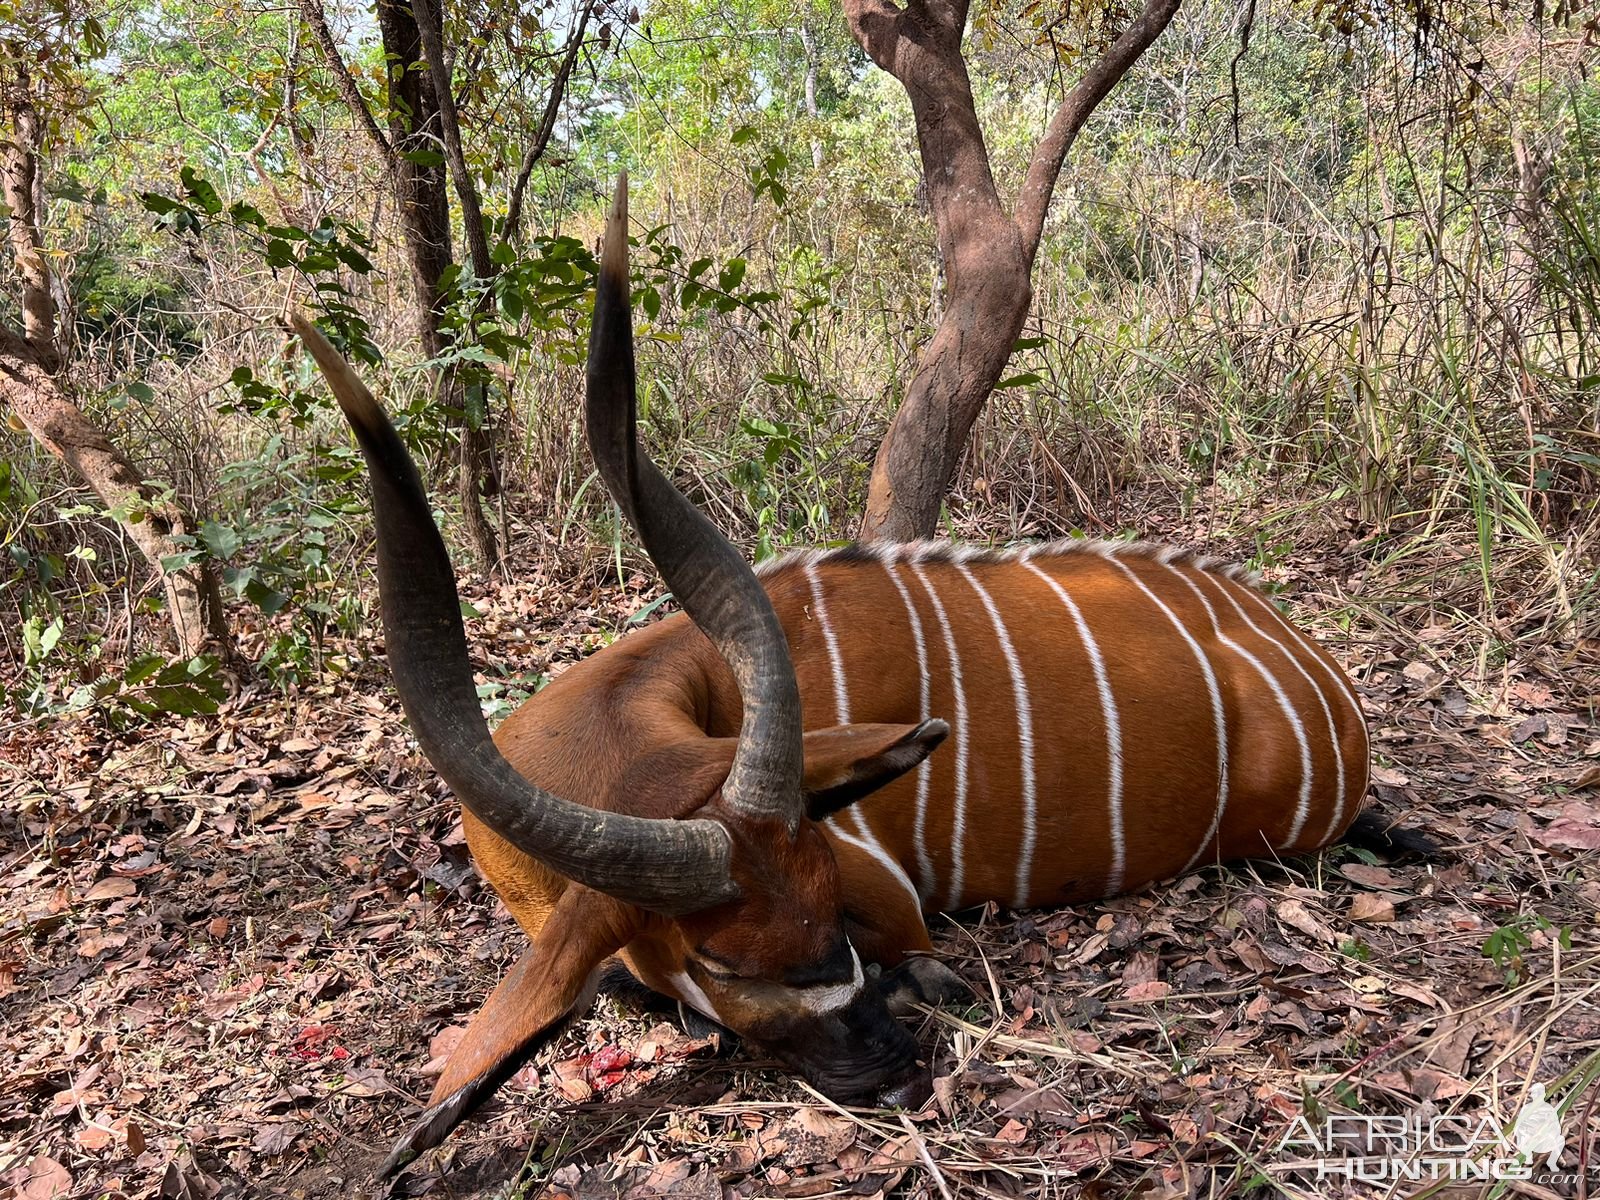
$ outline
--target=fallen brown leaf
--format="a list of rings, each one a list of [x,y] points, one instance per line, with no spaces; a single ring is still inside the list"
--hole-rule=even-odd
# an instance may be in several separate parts
[[[1348,913],[1349,918],[1354,922],[1375,923],[1389,923],[1395,920],[1395,907],[1392,901],[1381,895],[1368,892],[1360,892],[1353,897]]]

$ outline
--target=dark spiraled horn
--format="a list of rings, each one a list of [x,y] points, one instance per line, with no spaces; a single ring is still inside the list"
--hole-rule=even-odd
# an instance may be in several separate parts
[[[732,671],[742,700],[743,716],[737,754],[723,791],[724,803],[747,815],[782,819],[793,828],[804,810],[801,791],[802,733],[798,689],[784,633],[766,594],[742,556],[695,506],[680,494],[637,445],[635,377],[628,270],[627,176],[620,175],[607,224],[598,281],[588,362],[586,415],[589,444],[601,474],[679,603],[714,644]]]
[[[510,765],[491,740],[475,690],[453,572],[414,463],[383,411],[351,367],[305,317],[295,313],[290,323],[319,365],[356,436],[368,464],[377,537],[377,570],[390,668],[409,721],[429,761],[470,811],[510,844],[571,880],[664,915],[681,916],[737,897],[729,872],[731,845],[727,829],[713,820],[654,820],[597,810],[558,798],[529,782]]]

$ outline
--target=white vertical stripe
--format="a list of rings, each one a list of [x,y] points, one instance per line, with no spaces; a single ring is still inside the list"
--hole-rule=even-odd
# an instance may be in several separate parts
[[[892,858],[871,831],[860,811],[860,803],[849,806],[842,814],[835,814],[827,820],[838,836],[868,853],[899,881],[910,894],[920,913],[921,898],[901,865]],[[836,724],[847,725],[851,720],[846,679],[839,645],[828,617],[819,574],[814,563],[805,567],[812,597],[812,612],[822,632],[830,663],[835,699]],[[855,828],[856,836],[846,833],[842,826],[841,815],[849,817]]]
[[[918,868],[918,894],[925,898],[931,894],[936,882],[931,860],[927,851],[925,833],[932,764],[931,757],[925,757],[917,769],[916,808],[914,826],[914,847]],[[909,591],[899,576],[892,561],[884,560],[886,572],[900,595],[907,612],[916,652],[920,689],[919,721],[930,720],[931,683],[925,638],[920,617],[912,601]]]
[[[1123,747],[1119,713],[1110,685],[1102,653],[1078,605],[1060,583],[1035,565],[1028,553],[1024,552],[1019,559],[1022,566],[1036,575],[1051,587],[1070,614],[1090,661],[1098,693],[1106,735],[1108,758],[1108,804],[1111,851],[1111,866],[1106,885],[1107,895],[1114,895],[1121,891],[1126,865],[1126,852],[1123,816]]]
[[[1300,647],[1306,656],[1317,664],[1334,685],[1334,691],[1345,700],[1352,713],[1355,727],[1361,735],[1360,763],[1366,764],[1370,753],[1369,736],[1365,717],[1351,681],[1340,671],[1308,640],[1306,636],[1271,603],[1252,589],[1244,589],[1251,600],[1269,615]],[[1343,811],[1337,813],[1324,834],[1323,841],[1331,837],[1343,817]],[[1362,796],[1349,797],[1353,804],[1360,805]],[[1318,687],[1319,695],[1323,696],[1326,705],[1325,693]],[[1344,759],[1340,754],[1341,770]]]
[[[812,612],[822,633],[830,664],[835,700],[835,719],[837,724],[843,725],[851,723],[847,687],[841,652],[834,631],[828,618],[819,573],[814,564],[808,564],[805,569],[812,596]]]
[[[955,699],[955,730],[956,738],[954,803],[952,813],[951,853],[952,871],[945,908],[953,909],[959,906],[964,884],[964,845],[968,780],[968,754],[969,734],[966,699],[959,655],[953,631],[946,611],[921,565],[913,561],[912,569],[928,595],[941,628],[950,663],[951,683]]]
[[[1259,626],[1244,610],[1233,595],[1233,591],[1224,580],[1211,577],[1215,587],[1228,601],[1238,616],[1260,637],[1278,650],[1300,675],[1317,699],[1324,715],[1336,770],[1335,802],[1334,813],[1321,841],[1326,842],[1341,819],[1345,808],[1346,783],[1344,762],[1334,719],[1325,695],[1293,653],[1278,640]],[[1208,578],[1204,572],[1198,572],[1200,579]]]
[[[1250,664],[1272,691],[1292,730],[1300,751],[1301,775],[1295,816],[1286,838],[1276,849],[1285,850],[1296,841],[1309,815],[1311,790],[1313,785],[1313,768],[1309,739],[1299,713],[1275,677],[1255,655],[1223,633],[1212,605],[1198,586],[1170,563],[1160,562],[1162,566],[1185,584],[1203,605],[1217,640]]]
[[[1037,804],[1031,703],[1024,675],[1010,636],[989,592],[981,585],[968,566],[962,562],[956,568],[975,591],[988,615],[1006,661],[1012,685],[1017,720],[1022,802],[1021,838],[1018,855],[1013,906],[1019,908],[1026,906],[1031,889],[1031,877],[1037,832]]]
[[[1218,786],[1216,806],[1209,829],[1197,846],[1193,854],[1180,870],[1180,874],[1186,872],[1198,862],[1220,827],[1226,808],[1229,786],[1226,719],[1219,688],[1212,666],[1203,650],[1174,611],[1112,553],[1107,553],[1106,560],[1115,566],[1164,613],[1194,654],[1205,679],[1211,702],[1218,760]]]

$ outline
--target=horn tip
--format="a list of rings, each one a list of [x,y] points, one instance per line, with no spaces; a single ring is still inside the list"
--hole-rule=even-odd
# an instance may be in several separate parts
[[[338,352],[321,331],[303,312],[296,310],[289,314],[288,323],[320,368],[347,420],[358,433],[376,432],[386,426],[388,421],[381,408],[344,356]]]
[[[624,170],[619,172],[606,224],[601,266],[602,280],[609,285],[625,292],[628,278],[628,246],[627,233],[628,211],[628,173]]]

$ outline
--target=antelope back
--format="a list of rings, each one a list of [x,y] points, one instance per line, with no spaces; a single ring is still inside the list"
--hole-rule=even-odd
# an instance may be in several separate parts
[[[1075,902],[1131,889],[1206,862],[1313,849],[1334,840],[1355,816],[1367,783],[1368,743],[1357,696],[1338,666],[1279,612],[1240,569],[1172,549],[1145,544],[1076,540],[1012,551],[990,551],[939,543],[861,547],[790,555],[763,567],[764,580],[789,637],[807,729],[854,721],[913,722],[937,713],[952,726],[948,747],[908,776],[828,823],[842,860],[874,863],[926,912],[992,900],[1020,907]]]

